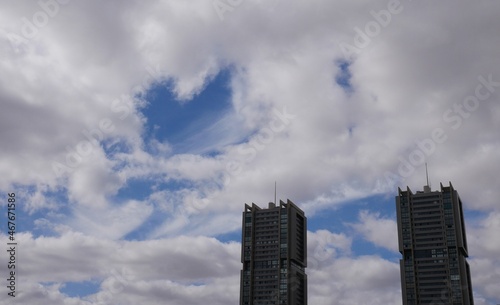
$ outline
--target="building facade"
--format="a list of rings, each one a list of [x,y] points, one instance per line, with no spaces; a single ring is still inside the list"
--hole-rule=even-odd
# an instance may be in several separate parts
[[[243,265],[240,277],[240,305],[307,305],[307,277],[305,270],[307,263],[307,220],[303,211],[288,199],[287,202],[280,201],[279,206],[271,202],[266,210],[254,204],[250,206],[245,204],[242,223],[242,247],[241,260]]]
[[[424,186],[424,190],[412,193],[410,189],[404,190],[398,189],[399,193],[396,198],[399,250],[402,255],[400,263],[403,303],[405,305],[436,304],[463,305],[473,305],[473,299],[469,266],[467,262],[468,252],[462,205],[462,201],[450,182],[449,186],[440,185],[441,191],[431,191],[430,186]]]

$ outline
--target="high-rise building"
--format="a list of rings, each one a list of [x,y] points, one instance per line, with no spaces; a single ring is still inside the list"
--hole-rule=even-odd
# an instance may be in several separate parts
[[[241,259],[243,266],[241,271],[240,300],[240,305],[265,305],[269,304],[307,305],[307,277],[305,270],[307,263],[307,220],[303,211],[288,199],[287,202],[280,201],[278,206],[271,202],[266,210],[254,204],[250,206],[245,204],[242,223],[242,248]]]
[[[462,201],[450,182],[449,186],[440,185],[441,191],[432,191],[428,185],[424,186],[424,190],[414,193],[408,188],[404,191],[400,189],[396,199],[399,246],[399,250],[402,255],[400,263],[403,303],[405,305],[435,304],[464,305],[473,305],[473,299],[469,266],[466,260],[468,253],[466,236],[462,206]]]

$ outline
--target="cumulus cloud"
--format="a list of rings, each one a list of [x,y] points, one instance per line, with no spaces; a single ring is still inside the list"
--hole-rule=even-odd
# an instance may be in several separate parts
[[[32,304],[52,300],[57,304],[106,304],[119,302],[123,298],[124,304],[136,304],[140,301],[153,303],[172,298],[172,304],[179,304],[190,299],[193,294],[213,300],[217,303],[224,304],[235,297],[239,291],[240,245],[235,243],[222,243],[212,238],[200,237],[182,237],[145,241],[112,241],[69,231],[59,237],[41,237],[35,238],[29,234],[18,234],[20,253],[18,257],[22,281],[19,285],[20,291],[18,300],[20,304]],[[85,299],[70,298],[60,293],[65,282],[94,281],[100,283],[99,291]],[[2,243],[6,242],[7,236],[1,235]],[[1,260],[6,261],[6,254],[2,253]],[[0,303],[7,301],[4,297]]]
[[[56,304],[131,304],[143,303],[154,304],[167,300],[172,304],[192,303],[201,304],[209,300],[215,304],[231,304],[238,301],[239,293],[240,248],[240,243],[222,243],[213,238],[201,237],[180,237],[143,241],[114,241],[67,231],[59,237],[34,237],[29,234],[19,234],[18,239],[22,253],[19,258],[23,278],[20,284],[23,288],[16,299],[19,304],[31,304],[38,302],[52,302]],[[389,300],[399,294],[398,265],[375,256],[352,257],[351,252],[351,238],[343,234],[322,230],[308,233],[309,266],[308,271],[311,300],[321,304],[330,304],[333,298],[344,304],[354,304],[376,291],[385,292],[374,298],[374,304],[398,304]],[[84,297],[70,297],[63,292],[65,283],[91,281],[99,284],[96,292]],[[1,235],[1,241],[6,242],[6,235]],[[4,253],[0,259],[5,260]]]
[[[357,223],[350,224],[355,230],[358,233],[362,235],[364,239],[371,242],[377,246],[385,248],[391,251],[398,252],[398,247],[397,224],[395,219],[382,217],[381,218],[380,213],[372,213],[366,210],[359,211],[358,220],[360,221]]]
[[[15,190],[29,201],[22,210],[35,217],[34,223],[67,234],[74,231],[116,242],[161,212],[164,220],[143,235],[152,238],[174,238],[182,234],[213,236],[238,230],[243,203],[272,201],[274,181],[278,181],[278,194],[300,204],[310,217],[352,200],[382,193],[393,194],[399,185],[419,189],[424,182],[423,162],[428,161],[433,187],[451,180],[461,195],[466,210],[477,210],[488,216],[476,231],[482,255],[473,258],[481,271],[498,264],[496,247],[484,239],[497,229],[499,190],[494,183],[500,168],[498,130],[500,126],[499,90],[500,86],[498,21],[499,3],[490,1],[460,2],[401,1],[385,26],[379,23],[380,11],[389,9],[387,1],[362,1],[339,3],[328,1],[245,1],[220,15],[212,1],[195,0],[190,2],[156,1],[145,3],[132,1],[52,1],[49,9],[38,2],[3,5],[0,11],[0,141],[0,190],[4,193]],[[175,154],[169,140],[148,139],[144,110],[153,85],[168,86],[179,104],[190,103],[221,70],[229,71],[230,106],[224,116],[206,131],[187,134],[182,154]],[[362,212],[352,227],[368,241],[394,252],[396,247],[395,231],[395,222],[376,213]],[[350,236],[319,231],[310,234],[313,245],[326,245],[324,262],[331,272],[345,271],[334,260],[349,254]],[[196,290],[214,303],[226,304],[231,297],[212,294],[201,286],[177,288],[175,279],[156,278],[149,286],[139,282],[130,290],[154,295],[162,284],[172,288],[172,302],[189,303],[188,293]],[[105,303],[118,295],[102,293],[86,301],[67,299],[53,286],[32,284],[33,294],[46,296],[54,304]],[[394,264],[377,257],[343,258],[348,267],[363,261],[375,269],[365,277],[377,279],[378,264],[394,271]],[[153,184],[142,199],[118,198],[131,181],[145,181]],[[363,293],[342,295],[341,283],[333,281],[343,304],[362,303]],[[382,293],[377,293],[373,303],[392,304]],[[486,298],[500,299],[486,287],[480,294]],[[345,56],[345,43],[356,47],[353,56]],[[330,275],[312,271],[311,282]],[[397,287],[383,290],[389,296],[397,295]],[[327,298],[316,297],[317,304],[328,304]],[[342,73],[346,78],[343,83],[337,80]],[[181,290],[184,296],[173,296]],[[145,299],[132,299],[143,304]]]
[[[498,43],[489,18],[473,18],[494,9],[481,10],[485,4],[460,4],[456,9],[471,15],[459,24],[444,13],[448,7],[443,4],[431,14],[422,9],[426,4],[401,3],[402,9],[348,64],[352,92],[348,96],[335,79],[340,70],[339,60],[345,60],[340,43],[355,43],[356,32],[375,18],[370,12],[387,9],[387,3],[336,4],[321,2],[305,6],[295,1],[280,9],[280,18],[264,3],[248,1],[221,20],[211,4],[196,0],[188,5],[158,2],[145,6],[130,2],[113,5],[92,2],[61,5],[57,15],[24,44],[25,52],[16,52],[7,36],[3,41],[5,77],[9,77],[9,86],[2,91],[9,113],[36,116],[23,126],[10,115],[1,121],[9,127],[9,138],[19,134],[8,148],[18,153],[5,153],[4,167],[12,173],[3,185],[18,182],[43,188],[61,183],[54,176],[54,161],[67,166],[75,149],[85,150],[86,141],[101,140],[103,145],[92,145],[92,157],[98,156],[104,166],[100,175],[88,156],[77,164],[77,171],[67,171],[69,199],[99,206],[105,204],[106,198],[140,172],[161,171],[171,179],[194,179],[227,176],[225,168],[237,161],[245,172],[231,176],[231,181],[219,194],[213,208],[218,208],[230,198],[235,202],[264,199],[263,186],[273,180],[281,180],[281,191],[291,198],[307,203],[305,209],[312,212],[329,205],[379,192],[387,192],[402,184],[420,185],[421,155],[431,162],[435,181],[455,178],[461,187],[466,184],[465,175],[450,175],[451,164],[460,162],[487,183],[494,171],[478,163],[497,164],[490,148],[498,144],[493,132],[499,123],[492,114],[499,110],[493,101],[499,96],[495,86],[490,86],[489,98],[467,116],[457,130],[449,119],[458,119],[454,106],[474,94],[480,76],[498,79],[493,69],[498,59],[490,51]],[[148,157],[141,139],[145,119],[140,112],[144,94],[151,84],[172,79],[174,92],[184,103],[200,92],[219,70],[232,66],[231,85],[233,107],[246,127],[257,132],[246,141],[242,134],[235,135],[242,143],[228,147],[221,157],[204,160],[189,156]],[[4,35],[11,33],[23,34],[23,15],[29,20],[41,7],[13,6],[1,13],[13,22],[4,28]],[[269,135],[267,129],[276,117],[273,108],[294,115],[284,129]],[[431,136],[435,128],[442,128],[447,141],[422,148],[418,145]],[[129,147],[127,154],[105,154],[105,142],[114,143],[120,139]],[[479,202],[469,203],[483,209],[494,208],[494,193],[485,193]],[[484,140],[480,146],[467,144],[480,129]],[[110,160],[125,165],[125,173],[112,173]],[[101,181],[94,194],[85,191],[86,181]],[[95,133],[106,118],[112,125],[112,131]],[[255,190],[244,192],[249,181],[263,181]],[[228,117],[217,130],[228,130],[235,120]],[[490,47],[470,48],[482,36]],[[427,21],[425,27],[412,26],[424,17]],[[465,163],[466,155],[485,156]],[[405,172],[401,163],[418,163]],[[264,24],[268,30],[265,35],[257,35]],[[65,26],[69,20],[81,20],[70,27]],[[464,189],[463,196],[471,199],[471,191]],[[92,16],[92,25],[86,26],[86,16]],[[448,50],[460,52],[457,56],[448,56]],[[449,108],[448,122],[442,118]],[[108,179],[115,174],[121,175],[120,179]],[[14,171],[7,164],[19,164]],[[270,175],[261,168],[272,168]],[[423,42],[414,48],[413,41]]]
[[[468,223],[467,231],[469,255],[470,255],[469,261],[471,266],[472,281],[475,289],[474,293],[479,297],[487,299],[499,299],[500,295],[494,283],[498,283],[500,276],[500,264],[498,259],[500,252],[500,243],[496,242],[496,233],[500,228],[498,212],[491,212],[487,217],[483,218],[476,222],[472,222]]]
[[[308,249],[308,266],[311,268],[319,269],[320,266],[330,262],[334,259],[342,256],[349,255],[351,252],[352,238],[342,233],[340,234],[333,233],[326,230],[319,230],[315,232],[309,232],[307,237]]]
[[[357,258],[340,258],[328,266],[320,269],[310,271],[308,275],[310,302],[324,305],[331,304],[333,299],[338,304],[360,304],[369,299],[371,304],[401,304],[401,295],[399,281],[399,264],[387,261],[375,256],[365,256]]]

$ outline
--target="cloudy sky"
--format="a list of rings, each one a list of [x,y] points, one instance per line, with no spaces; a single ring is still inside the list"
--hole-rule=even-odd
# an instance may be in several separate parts
[[[451,181],[464,202],[475,305],[500,303],[500,239],[500,190],[497,177],[500,170],[500,35],[500,2],[492,0],[466,1],[441,1],[221,0],[107,1],[43,0],[37,1],[3,1],[0,5],[0,190],[1,199],[0,270],[2,279],[0,304],[131,305],[238,304],[239,296],[241,214],[245,203],[266,204],[274,199],[274,184],[277,180],[277,198],[293,200],[308,216],[309,303],[318,305],[401,304],[394,197],[398,187],[420,190],[425,183],[425,161],[428,165],[432,189]],[[7,193],[16,193],[17,297],[7,297]]]

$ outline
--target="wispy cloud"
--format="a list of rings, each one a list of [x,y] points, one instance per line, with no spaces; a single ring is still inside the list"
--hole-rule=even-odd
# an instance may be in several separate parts
[[[274,199],[274,182],[278,180],[278,197],[289,197],[307,212],[309,223],[319,225],[310,235],[314,251],[328,259],[315,261],[323,268],[310,267],[310,303],[330,305],[332,296],[344,304],[360,304],[369,297],[373,304],[400,304],[398,266],[387,253],[396,253],[395,222],[390,213],[369,208],[352,214],[336,232],[322,220],[357,199],[383,194],[391,197],[399,186],[419,189],[424,182],[423,162],[428,162],[433,186],[451,180],[460,193],[466,212],[474,212],[475,223],[469,231],[469,242],[481,251],[472,255],[471,266],[477,304],[499,304],[500,294],[487,281],[497,279],[498,259],[496,244],[482,242],[497,229],[500,191],[495,184],[500,164],[498,131],[500,127],[498,33],[499,3],[490,1],[470,2],[361,1],[341,3],[323,0],[313,2],[289,1],[220,1],[232,7],[221,18],[212,1],[196,0],[186,2],[76,1],[50,0],[0,5],[0,195],[15,191],[23,201],[18,208],[22,221],[18,235],[23,241],[24,295],[15,300],[20,304],[152,304],[167,299],[173,304],[235,304],[238,295],[239,243],[222,243],[214,237],[238,235],[243,203],[265,203]],[[66,281],[95,281],[98,292],[86,297],[68,297],[61,292]],[[341,45],[356,40],[357,28],[370,37],[370,42],[347,61]],[[167,87],[171,104],[163,110],[152,94],[162,86]],[[376,246],[373,255],[362,256],[357,252],[358,238]],[[212,89],[223,98],[210,98],[211,104],[197,103]],[[157,269],[143,263],[139,258],[149,258]],[[435,142],[437,129],[447,139]],[[211,268],[203,265],[204,259],[214,264]],[[226,75],[222,85],[216,77]]]

